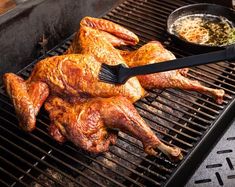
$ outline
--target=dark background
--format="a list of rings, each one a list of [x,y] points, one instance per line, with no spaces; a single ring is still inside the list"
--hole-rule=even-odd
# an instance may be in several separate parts
[[[17,72],[42,54],[42,47],[38,44],[41,42],[44,35],[48,42],[46,46],[47,50],[51,48],[62,41],[73,33],[78,29],[80,20],[86,15],[98,17],[103,15],[120,1],[114,0],[42,0],[17,0],[17,5],[15,8],[0,16],[0,78],[6,71]]]

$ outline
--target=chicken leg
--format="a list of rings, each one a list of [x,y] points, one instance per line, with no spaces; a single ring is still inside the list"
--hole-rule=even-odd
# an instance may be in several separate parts
[[[62,136],[64,136],[66,140],[72,141],[76,145],[88,151],[96,153],[107,151],[110,144],[115,144],[117,134],[117,130],[124,132],[136,138],[142,142],[144,149],[147,154],[157,156],[155,149],[158,149],[168,156],[171,160],[179,160],[183,158],[179,148],[173,148],[162,143],[156,136],[145,122],[140,116],[130,101],[125,98],[120,96],[121,97],[99,98],[88,99],[87,101],[83,102],[70,103],[57,97],[50,98],[45,105],[46,110],[49,112],[50,117],[53,127],[50,134],[58,141],[60,141]],[[58,132],[60,132],[60,136],[58,136]]]
[[[168,88],[176,88],[186,90],[195,91],[207,94],[213,96],[218,104],[221,104],[223,101],[223,97],[225,93],[223,89],[215,89],[204,86],[197,81],[188,79],[187,77],[188,68],[183,69],[170,71],[138,76],[138,79],[143,87],[143,88],[148,89],[157,88],[161,89]],[[125,60],[129,67],[134,67],[153,63],[157,63],[175,59],[175,56],[169,51],[164,48],[161,43],[156,41],[152,41],[143,46],[137,50],[132,52],[124,51],[120,51]]]

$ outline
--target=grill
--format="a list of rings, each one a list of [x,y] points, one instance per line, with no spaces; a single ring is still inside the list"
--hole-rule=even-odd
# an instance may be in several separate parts
[[[211,97],[197,93],[173,89],[159,90],[149,90],[149,96],[137,102],[135,106],[143,118],[150,124],[151,128],[164,143],[180,147],[184,155],[184,160],[179,163],[172,163],[161,153],[156,157],[146,156],[139,141],[123,133],[119,133],[117,144],[111,147],[109,152],[98,155],[87,153],[69,143],[62,145],[58,144],[48,135],[47,131],[50,121],[46,112],[42,109],[37,118],[37,129],[32,133],[28,134],[19,130],[17,121],[13,106],[5,92],[2,86],[0,92],[0,186],[99,186],[172,186],[184,184],[198,164],[202,162],[204,156],[224,129],[233,116],[232,112],[235,107],[235,62],[221,62],[192,68],[189,73],[190,78],[198,80],[208,86],[225,89],[227,95],[222,105],[217,105]],[[190,51],[180,48],[170,40],[169,36],[165,32],[166,19],[170,12],[181,6],[197,2],[192,0],[185,1],[177,0],[173,1],[165,0],[160,1],[150,0],[126,0],[106,14],[104,18],[122,25],[136,33],[140,39],[140,43],[132,49],[137,48],[151,40],[159,40],[178,57],[193,55]],[[28,77],[35,63],[48,56],[61,55],[70,46],[73,35],[17,73],[24,78]]]

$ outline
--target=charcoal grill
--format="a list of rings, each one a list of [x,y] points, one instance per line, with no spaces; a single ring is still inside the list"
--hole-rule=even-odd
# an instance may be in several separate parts
[[[149,96],[137,102],[135,106],[141,115],[150,125],[152,129],[165,144],[181,147],[185,159],[179,163],[172,163],[160,152],[158,157],[149,157],[143,152],[140,142],[123,133],[119,133],[117,145],[111,146],[109,152],[98,155],[89,154],[69,143],[61,145],[52,140],[46,132],[50,121],[46,112],[42,109],[37,118],[37,129],[32,133],[28,134],[23,132],[18,128],[18,124],[12,104],[1,86],[0,92],[0,186],[124,186],[182,186],[192,174],[219,137],[233,119],[235,107],[235,63],[220,62],[218,63],[192,68],[188,76],[214,88],[223,88],[227,94],[222,105],[216,104],[212,98],[205,95],[187,91],[169,89],[163,90],[149,90]],[[159,40],[178,57],[192,55],[193,52],[179,47],[171,41],[165,30],[166,19],[170,12],[181,6],[197,2],[192,0],[183,1],[179,0],[174,1],[164,0],[160,1],[150,0],[125,0],[102,17],[126,27],[136,33],[140,39],[140,43],[132,49],[137,48],[151,40]],[[35,63],[48,56],[61,55],[70,45],[73,35],[71,36],[19,71],[18,74],[24,78],[28,77]]]

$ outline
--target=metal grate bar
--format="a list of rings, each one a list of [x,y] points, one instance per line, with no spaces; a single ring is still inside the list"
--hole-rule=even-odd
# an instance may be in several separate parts
[[[162,14],[160,15],[168,16],[168,12],[170,12],[173,10],[171,9],[167,8],[166,4],[164,7],[160,6],[156,7],[158,8],[152,6],[152,5],[149,1],[143,2],[144,1],[139,1],[129,0],[128,2],[135,4],[148,9],[150,10],[157,11],[155,12]],[[159,5],[158,3],[157,5]]]
[[[128,15],[131,13],[131,15],[136,16],[136,17],[142,15],[144,19],[151,22],[159,25],[160,26],[165,27],[165,24],[161,22],[162,20],[162,19],[153,15],[153,12],[144,12],[142,7],[137,6],[133,5],[130,3],[128,6],[128,7],[123,4],[115,10],[119,10]]]
[[[131,144],[131,145],[135,145],[136,149],[137,147],[141,150],[143,149],[137,145],[136,144],[129,141],[129,140],[122,137],[121,139],[125,142]],[[160,138],[159,138],[161,141],[167,145],[175,147],[179,147],[180,146],[173,144],[175,143],[170,143],[170,140],[169,142],[164,140]],[[181,151],[186,154],[188,151],[182,148],[181,147]],[[120,137],[119,135],[118,137]]]
[[[221,105],[216,104],[213,99],[213,102],[212,102],[208,100],[210,98],[205,99],[196,95],[193,93],[189,91],[185,90],[177,90],[178,92],[183,94],[186,95],[191,96],[189,97],[194,98],[199,102],[203,102],[205,105],[210,106],[212,107],[210,108],[213,108],[217,110],[222,110],[224,107]],[[166,91],[165,89],[165,92],[169,92],[170,94],[172,93],[171,89],[167,89]]]
[[[158,161],[165,163],[162,165],[168,165],[172,167],[176,167],[177,165],[171,162],[163,157],[162,157],[158,156],[160,157],[155,157],[156,160],[160,160]],[[139,150],[143,150],[141,149],[143,148],[138,145],[134,143],[127,139],[126,139],[119,135],[118,138],[124,142],[125,142],[131,145],[137,149]]]
[[[157,106],[157,104],[153,103],[155,104],[151,103],[150,105],[154,108],[157,109],[161,110],[161,111],[174,117],[180,119],[178,120],[182,120],[190,124],[191,125],[196,125],[198,124],[194,122],[189,120],[190,119],[187,119],[183,117],[178,117],[180,116],[173,114],[175,113],[170,113],[164,109]],[[195,130],[190,127],[183,125],[180,124],[179,126],[186,130],[190,132],[198,135],[202,135],[203,134],[199,131]],[[147,105],[150,103],[145,102],[147,101],[141,101]],[[177,123],[176,125],[178,125]]]
[[[209,124],[211,123],[211,121],[205,120],[205,119],[198,116],[194,114],[181,109],[182,108],[177,108],[173,106],[172,106],[165,102],[157,98],[156,98],[155,102],[156,101],[169,107],[171,107],[176,111],[182,112],[184,114],[191,117],[201,121],[204,123]],[[199,124],[196,126],[199,127],[203,129],[205,129],[207,128]]]
[[[217,65],[221,67],[219,68],[225,68],[225,69],[233,71],[235,74],[235,69],[229,66],[230,65],[232,65],[233,64],[234,66],[234,61],[233,63],[231,62],[226,65],[224,64],[219,64]]]
[[[132,10],[129,8],[129,9],[125,7],[125,9],[123,9],[120,7],[116,9],[113,12],[118,15],[120,15],[123,13],[125,13],[126,16],[132,16],[136,17],[136,19],[134,19],[131,20],[137,21],[135,20],[137,19],[141,19],[141,21],[147,21],[146,24],[146,25],[151,27],[152,28],[153,28],[153,26],[159,30],[159,31],[162,30],[163,32],[162,26],[163,28],[163,24],[160,24],[162,23],[153,19],[149,19],[152,17],[150,16],[147,18],[146,16],[139,14],[140,11]],[[156,32],[156,30],[154,29],[151,29],[151,31]],[[120,14],[118,12],[122,12]],[[136,12],[138,13],[134,13],[135,12]],[[132,17],[128,17],[130,18]]]
[[[171,94],[172,95],[173,95],[184,100],[184,101],[188,101],[186,102],[193,104],[195,106],[196,104],[196,108],[200,108],[199,107],[211,112],[212,113],[214,114],[212,115],[218,115],[219,113],[219,111],[217,110],[215,110],[211,108],[199,103],[195,101],[190,100],[185,97],[181,96],[183,95],[177,94],[174,92],[166,90],[166,92],[170,92]]]
[[[117,144],[116,146],[115,144],[115,146],[131,155],[136,157],[140,159],[142,159],[147,162],[153,166],[158,168],[158,169],[162,170],[167,173],[171,173],[172,171],[172,170],[165,167],[154,162],[149,160],[150,159],[146,159],[146,157],[141,157],[137,154],[126,149],[122,147]]]
[[[230,73],[229,75],[227,71],[226,75],[227,74],[226,76],[221,74],[222,73],[219,74],[214,72],[210,70],[205,68],[205,66],[203,67],[198,66],[197,69],[201,70],[207,73],[214,75],[219,78],[223,78],[224,80],[233,82],[235,85],[235,80],[231,78],[229,78],[229,77]],[[195,73],[196,73],[198,72],[192,69],[189,70],[192,71]],[[234,85],[231,85],[234,89],[235,87]]]
[[[204,73],[198,72],[200,71],[196,71],[192,69],[190,71],[194,73],[205,77],[212,80],[213,81],[215,81],[222,84],[226,86],[228,86],[232,88],[235,88],[235,86],[226,82],[225,81],[224,79],[223,81],[218,79],[219,78],[214,78],[209,75],[208,75]],[[234,93],[235,95],[235,92],[233,92]]]
[[[234,77],[235,79],[235,75],[233,74],[231,73],[233,72],[229,72],[233,70],[230,69],[230,71],[225,70],[225,68],[218,67],[220,63],[215,64],[217,65],[213,64],[209,64],[205,65],[205,66],[217,71],[219,71],[224,74],[228,74],[230,77]]]
[[[152,174],[153,175],[161,180],[166,180],[166,177],[157,173],[156,172],[152,170],[147,170],[149,169],[145,167],[131,161],[127,158],[123,158],[123,157],[124,156],[119,153],[113,152],[115,151],[110,150],[110,154],[111,153],[115,155],[120,158],[121,158],[127,162],[134,165],[135,166],[142,169],[144,173],[145,172],[149,174]]]
[[[160,35],[157,35],[156,30],[152,35],[150,32],[144,31],[148,29],[146,29],[142,26],[138,26],[137,23],[133,22],[129,22],[126,17],[122,19],[118,16],[113,15],[115,14],[110,14],[107,16],[105,16],[105,18],[113,22],[115,22],[119,24],[121,23],[124,26],[129,29],[130,29],[138,35],[141,40],[140,42],[140,46],[142,41],[143,42],[145,43],[150,40],[154,40],[155,39],[156,41],[157,37],[159,40],[161,39],[159,38],[158,37]],[[142,32],[141,30],[142,28]],[[145,39],[147,40],[144,40]]]
[[[28,185],[22,181],[20,180],[11,173],[7,171],[1,167],[0,168],[0,172],[2,172],[6,174],[11,178],[18,182],[22,185],[27,187]]]
[[[203,112],[199,110],[194,108],[194,107],[187,105],[183,103],[181,103],[178,101],[176,101],[162,94],[161,97],[167,99],[172,102],[174,102],[181,106],[191,110],[204,116],[212,120],[216,119],[215,118],[215,117]]]
[[[0,185],[1,187],[5,186],[10,187],[10,185],[6,183],[6,182],[1,179],[0,180]]]
[[[191,75],[193,74],[188,74],[188,76],[196,80],[200,80],[198,81],[203,82],[209,85],[219,89],[222,89],[227,92],[233,95],[235,95],[235,92],[224,87],[222,85],[220,86],[213,83],[205,80],[197,76]],[[226,95],[225,96],[226,98],[231,99],[232,99],[230,96]],[[222,82],[216,79],[213,80],[216,81],[221,82],[221,84],[224,84],[224,82]],[[212,77],[211,79],[213,79]]]
[[[20,168],[16,166],[4,158],[5,157],[0,156],[0,160],[4,161],[6,163],[10,166],[13,167],[17,172],[17,170],[21,172],[22,174],[26,175],[31,178],[31,179],[35,181],[42,186],[46,186],[46,185],[42,183],[37,179],[31,175],[27,172],[26,172]],[[3,147],[1,146],[0,146],[1,149]]]
[[[111,158],[104,155],[104,158],[111,161],[116,164],[121,166],[127,170],[133,173],[134,174],[135,174],[140,177],[147,180],[148,181],[157,186],[158,186],[162,185],[158,182],[152,179],[147,176],[143,175],[137,171],[128,167],[121,163],[120,163],[117,161]]]
[[[136,104],[135,106],[144,111],[145,112],[149,112],[147,113],[154,115],[152,116],[156,116],[162,119],[182,128],[184,128],[189,131],[195,133],[199,131],[196,131],[190,128],[186,127],[183,125],[177,122],[175,122],[169,119],[162,115],[160,115],[151,111],[150,109],[147,109],[143,107],[145,105]],[[167,129],[174,131],[175,129],[171,127],[167,126],[163,124],[161,124],[154,120],[151,120],[154,122]],[[192,140],[193,140],[197,141],[196,140],[195,138],[186,134],[183,134],[179,132],[177,132],[178,134],[188,138]],[[139,103],[143,103],[147,105],[148,106],[152,106],[152,107],[157,109],[157,105],[151,104],[152,105],[148,105],[144,102],[142,101]],[[169,113],[167,114],[171,115],[173,114]],[[144,115],[143,113],[143,117],[147,117]],[[164,111],[164,109],[162,110],[161,108],[161,111]]]
[[[165,136],[166,137],[170,138],[171,140],[175,140],[177,142],[189,147],[193,147],[193,145],[189,143],[187,143],[187,142],[175,137],[175,136],[169,134],[169,133],[159,130],[155,128],[151,125],[150,124],[152,131],[153,129],[153,131]],[[152,118],[149,118],[145,116],[143,118],[149,121],[155,122],[156,124],[156,121],[151,119]],[[174,132],[178,134],[179,135],[186,134],[184,133],[179,134],[180,131],[176,130],[171,130]],[[167,143],[172,146],[173,146],[173,144],[169,144],[169,142],[164,142]],[[162,141],[163,141],[160,137],[159,139]],[[184,150],[182,147],[183,151],[185,151],[187,150]],[[178,147],[180,147],[179,144]]]
[[[155,120],[154,120],[150,117],[145,117],[147,116],[143,114],[142,118],[143,117],[146,118],[146,119],[155,123],[158,124],[158,125],[163,127],[182,136],[184,136],[184,137],[194,141],[197,141],[197,139],[185,133],[179,131],[174,128],[168,126],[160,123]],[[178,122],[172,121],[165,117],[157,114],[157,113],[152,112],[152,111],[147,109],[142,106],[144,105],[140,105],[136,104],[135,106],[144,111],[146,111],[150,114],[154,115],[171,123],[182,128],[184,128],[186,127],[179,123]],[[151,128],[153,129],[158,132],[155,128]],[[192,130],[188,129],[186,130],[190,131]],[[163,134],[165,134],[164,132]],[[190,144],[189,146],[191,146]]]
[[[90,159],[94,162],[102,166],[103,167],[107,168],[108,169],[118,175],[119,175],[128,181],[136,185],[137,186],[142,186],[142,185],[129,177],[124,175],[123,174],[119,172],[119,173],[111,168],[108,167],[102,163],[97,160],[92,158],[93,157],[90,157],[87,155],[83,153],[79,150],[71,146],[67,145],[65,146],[70,149],[71,150],[72,150],[77,153],[82,154],[84,156],[85,156]],[[142,160],[142,157],[138,157],[141,158]],[[149,160],[146,161],[150,162]]]
[[[21,158],[17,155],[11,151],[6,149],[2,146],[0,146],[0,148],[7,152],[8,153],[12,156],[16,158],[18,160],[19,160],[31,168],[36,170],[37,172],[41,173],[49,179],[57,183],[58,185],[59,183],[62,187],[64,184],[62,183],[58,180],[54,178],[50,175],[49,175],[42,170],[37,167],[36,168],[37,164],[32,165],[32,164],[28,162]]]
[[[171,1],[167,0],[163,0],[161,1],[166,3],[164,4],[170,4],[168,3],[175,5],[176,7],[175,8],[179,7],[180,6],[186,5],[190,3],[190,4],[197,3],[195,1],[191,0],[184,0],[186,1],[178,0]],[[157,0],[153,0],[155,2],[159,2]]]
[[[159,1],[161,2],[155,3],[157,2],[147,1],[146,4],[150,6],[156,10],[156,9],[160,9],[165,11],[167,13],[172,11],[178,7],[179,6],[174,5],[170,3],[167,3],[167,4],[163,2]]]
[[[119,11],[114,11],[115,14],[111,14],[108,16],[112,16],[114,18],[124,22],[124,20],[127,24],[132,25],[133,25],[134,29],[136,29],[138,28],[135,28],[135,24],[136,26],[137,27],[137,25],[138,21],[141,21],[137,19],[139,18],[137,18],[123,15],[120,11],[120,14]],[[145,31],[149,34],[148,35],[152,34],[151,35],[156,37],[157,36],[161,36],[161,32],[159,32],[159,29],[162,27],[155,25],[157,24],[153,24],[145,22],[145,23],[138,26],[140,28],[144,30],[147,30]],[[164,31],[163,29],[162,32]]]
[[[133,10],[133,12],[136,10],[142,13],[139,15],[143,15],[145,12],[149,17],[149,15],[153,15],[154,16],[155,14],[155,17],[151,17],[154,19],[159,21],[158,25],[159,24],[163,24],[159,22],[163,22],[163,19],[166,19],[166,17],[161,15],[157,14],[158,13],[154,10],[149,9],[143,6],[140,6],[135,3],[132,2],[134,1],[126,1],[121,5],[122,9],[124,9],[129,10],[129,6],[132,10],[130,10],[130,14]],[[109,12],[108,16],[110,14]]]
[[[135,166],[137,167],[135,168],[140,168],[145,172],[149,174],[147,175],[151,174],[155,176],[157,178],[161,180],[166,180],[166,177],[157,173],[156,172],[152,170],[147,170],[149,169],[136,163],[132,162],[128,159],[127,158],[123,158],[123,155],[119,155],[121,154],[115,152],[111,150],[109,151],[114,154],[116,156],[123,159],[124,160],[129,163],[134,165]],[[152,181],[152,180],[151,178],[151,182],[156,183]],[[156,184],[159,185],[161,184]]]

